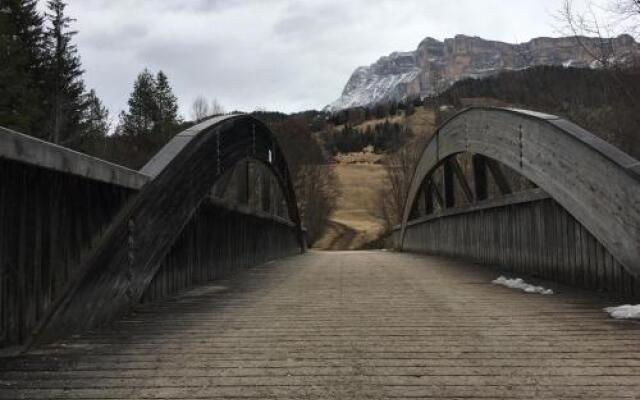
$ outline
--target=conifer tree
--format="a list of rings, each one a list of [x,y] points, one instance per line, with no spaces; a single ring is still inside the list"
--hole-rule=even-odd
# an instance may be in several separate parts
[[[155,143],[162,143],[176,132],[181,121],[178,115],[178,108],[177,99],[173,92],[166,75],[161,71],[155,76],[146,68],[138,75],[128,102],[129,110],[120,114],[120,122],[119,133],[129,136],[138,137],[146,137]]]
[[[156,100],[158,114],[156,118],[157,128],[157,132],[162,138],[172,134],[176,129],[179,123],[178,116],[178,108],[177,99],[173,92],[166,75],[163,71],[158,71],[156,78],[156,92],[155,96]]]
[[[156,97],[156,81],[154,77],[148,69],[144,69],[138,76],[134,84],[134,88],[128,101],[129,111],[120,113],[120,126],[119,130],[122,134],[135,137],[148,136],[154,132],[159,113]]]
[[[83,72],[76,47],[72,42],[73,37],[78,32],[70,30],[70,25],[74,20],[65,15],[66,3],[62,0],[49,0],[47,4],[48,10],[46,16],[49,23],[46,33],[47,55],[47,92],[48,100],[47,127],[49,141],[70,145],[77,143],[82,136],[81,127],[81,121],[85,110]]]
[[[84,102],[86,106],[83,113],[81,122],[83,135],[86,137],[97,138],[107,136],[110,128],[109,116],[109,112],[98,97],[93,89],[85,95]]]
[[[0,0],[0,125],[14,129],[26,134],[43,137],[44,129],[45,111],[44,84],[45,80],[44,71],[45,58],[44,43],[43,18],[36,9],[37,0]]]

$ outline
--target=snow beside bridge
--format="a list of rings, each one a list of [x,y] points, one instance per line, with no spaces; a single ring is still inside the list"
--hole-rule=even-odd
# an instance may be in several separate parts
[[[501,285],[510,288],[515,289],[519,289],[527,293],[537,293],[545,295],[549,295],[554,294],[553,290],[545,288],[541,286],[537,286],[529,284],[522,280],[521,278],[509,279],[503,276],[501,276],[491,282],[494,284]]]
[[[640,304],[636,305],[631,305],[628,304],[614,307],[609,307],[603,308],[612,318],[619,319],[640,319]]]

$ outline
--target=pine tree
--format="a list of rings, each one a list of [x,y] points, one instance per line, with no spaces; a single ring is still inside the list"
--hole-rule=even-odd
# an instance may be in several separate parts
[[[50,141],[70,145],[76,144],[82,138],[81,122],[86,105],[84,101],[84,83],[82,79],[83,72],[76,46],[72,44],[72,37],[78,33],[69,29],[74,20],[65,15],[66,3],[62,0],[49,0],[47,4],[48,10],[46,16],[50,25],[46,32],[47,56],[48,106],[47,127]]]
[[[174,133],[179,123],[178,118],[178,108],[177,99],[173,92],[166,75],[163,71],[158,71],[156,78],[156,93],[155,95],[158,115],[156,117],[156,134],[165,139]]]
[[[135,137],[151,135],[156,128],[156,123],[160,114],[156,98],[156,80],[149,70],[145,69],[138,76],[134,84],[134,88],[128,101],[129,111],[120,113],[120,126],[119,130],[122,134]]]
[[[107,136],[110,128],[109,116],[109,112],[98,97],[93,89],[85,95],[84,102],[86,106],[83,113],[81,122],[82,130],[84,136],[94,138]]]
[[[45,80],[44,71],[44,47],[43,18],[36,9],[37,0],[0,0],[0,125],[14,129],[26,134],[42,137],[44,130],[45,111],[44,84]]]

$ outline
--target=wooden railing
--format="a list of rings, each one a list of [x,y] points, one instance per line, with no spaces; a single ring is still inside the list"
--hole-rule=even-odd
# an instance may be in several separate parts
[[[538,276],[583,287],[614,292],[630,298],[640,298],[640,162],[577,126],[555,116],[511,109],[476,108],[463,111],[442,125],[424,149],[410,187],[402,224],[390,237],[389,244],[399,249],[458,257],[520,273]],[[513,190],[507,177],[514,174],[521,184],[519,190]],[[487,188],[490,180],[496,188]]]
[[[148,190],[177,157],[183,156],[187,166],[193,149],[183,135],[179,136],[164,149],[144,173],[131,170],[8,130],[0,128],[0,347],[20,348],[40,340],[49,340],[105,322],[143,301],[152,301],[192,285],[227,276],[240,268],[302,251],[301,229],[285,163],[271,134],[259,125],[261,137],[256,141],[251,125],[258,122],[248,117],[226,119],[227,139],[236,128],[244,130],[243,141],[229,139],[232,149],[215,147],[212,153],[202,152],[200,156],[214,161],[213,175],[201,184],[191,168],[187,185],[202,186],[201,195],[156,187],[152,193]],[[219,178],[240,162],[246,168],[246,160],[270,164],[263,170],[272,170],[278,176],[261,180],[260,208],[250,207],[247,192],[240,203],[217,197]],[[145,196],[152,208],[155,198],[173,196],[163,219],[152,221],[140,217],[140,199]],[[220,127],[219,121],[210,121],[188,132],[193,141]],[[172,225],[157,230],[166,239],[158,250],[154,237],[144,234],[151,225],[164,223]],[[61,315],[73,315],[61,325],[55,325]],[[185,216],[177,224],[167,212]],[[186,210],[179,211],[182,200],[189,204]],[[66,314],[70,303],[75,311]],[[273,190],[274,183],[285,189]],[[226,135],[218,130],[214,135]],[[261,150],[263,157],[254,153]],[[228,158],[229,151],[236,153]]]

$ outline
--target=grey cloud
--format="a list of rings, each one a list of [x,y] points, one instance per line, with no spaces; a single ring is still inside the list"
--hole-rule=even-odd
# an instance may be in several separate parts
[[[87,44],[103,49],[110,48],[115,48],[122,47],[124,43],[131,46],[131,41],[136,41],[143,40],[149,31],[148,27],[141,24],[127,23],[120,26],[114,25],[112,31],[101,31],[87,32],[85,39]]]
[[[322,107],[337,98],[354,67],[369,64],[392,51],[413,50],[426,35],[441,39],[460,33],[473,34],[492,39],[511,41],[517,38],[522,41],[534,36],[554,34],[549,11],[556,9],[560,0],[486,0],[481,3],[473,0],[347,0],[77,0],[70,2],[69,10],[79,32],[76,38],[86,72],[87,85],[96,89],[114,114],[124,108],[135,77],[145,67],[166,72],[180,100],[181,112],[188,116],[190,103],[199,94],[217,98],[229,109],[253,110],[258,107],[288,111]]]

